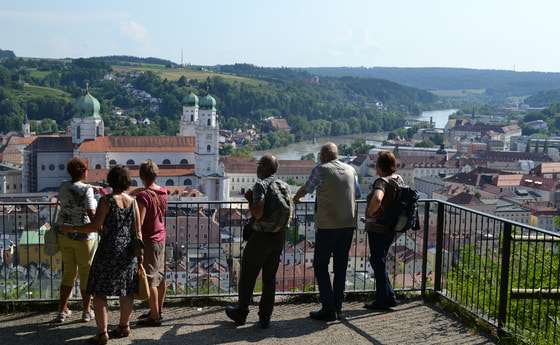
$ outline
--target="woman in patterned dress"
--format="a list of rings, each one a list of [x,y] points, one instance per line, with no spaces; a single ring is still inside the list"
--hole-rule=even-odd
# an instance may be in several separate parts
[[[138,292],[138,263],[142,261],[142,256],[134,257],[131,249],[132,231],[136,231],[138,238],[142,236],[138,219],[138,207],[131,197],[124,192],[131,184],[130,172],[125,166],[117,165],[110,170],[107,176],[107,181],[113,192],[109,195],[101,198],[94,218],[92,223],[81,226],[61,226],[62,231],[67,233],[72,232],[85,233],[98,231],[102,229],[101,238],[90,272],[87,288],[87,292],[94,295],[94,310],[96,315],[97,335],[88,341],[93,344],[106,344],[110,337],[125,337],[129,335],[130,329],[129,325],[133,306],[133,294]],[[107,333],[107,296],[120,296],[120,323],[112,332]]]

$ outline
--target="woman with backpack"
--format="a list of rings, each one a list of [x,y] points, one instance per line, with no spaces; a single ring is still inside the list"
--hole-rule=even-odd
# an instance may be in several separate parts
[[[364,305],[365,309],[386,310],[397,305],[396,297],[389,279],[386,267],[386,261],[387,253],[395,237],[395,232],[386,225],[384,225],[385,221],[386,213],[389,207],[397,198],[399,190],[386,180],[387,178],[392,179],[400,185],[404,184],[402,177],[397,174],[396,161],[395,156],[390,152],[387,151],[379,153],[376,163],[376,171],[379,178],[376,179],[371,187],[371,193],[367,196],[366,217],[366,230],[368,234],[368,238],[370,251],[370,262],[374,272],[376,284],[376,291],[375,300]]]
[[[62,255],[62,261],[64,266],[63,275],[60,287],[60,309],[54,321],[60,323],[67,321],[72,313],[68,307],[68,303],[71,296],[74,284],[78,274],[80,279],[80,286],[82,301],[82,322],[88,322],[94,318],[94,313],[91,308],[91,295],[86,292],[89,273],[96,247],[95,233],[62,233],[58,232],[58,242]],[[60,224],[80,225],[90,223],[94,216],[97,205],[94,194],[99,190],[83,182],[87,179],[88,163],[83,158],[75,157],[68,160],[67,165],[67,171],[71,177],[71,181],[64,181],[60,186],[59,192],[60,208],[58,220],[53,226],[60,227]]]

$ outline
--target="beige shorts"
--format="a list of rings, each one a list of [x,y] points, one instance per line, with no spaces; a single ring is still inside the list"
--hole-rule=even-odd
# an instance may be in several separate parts
[[[143,260],[143,265],[147,275],[148,281],[149,286],[153,287],[157,287],[164,281],[165,249],[165,243],[156,243],[148,241],[145,241],[145,244]]]

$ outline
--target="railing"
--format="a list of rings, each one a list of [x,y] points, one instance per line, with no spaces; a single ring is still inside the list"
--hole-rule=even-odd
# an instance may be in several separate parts
[[[422,229],[398,235],[388,257],[388,270],[395,290],[423,294],[434,293],[460,306],[496,327],[500,333],[514,335],[531,343],[552,344],[560,341],[558,330],[559,264],[559,235],[438,200],[421,200],[420,211]],[[167,293],[169,297],[202,296],[236,296],[242,251],[245,243],[241,239],[243,227],[249,216],[246,202],[170,202],[167,211],[166,271]],[[0,273],[0,302],[57,300],[62,269],[60,257],[46,257],[42,251],[42,234],[36,230],[52,219],[54,203],[38,202],[34,203],[0,203],[0,245],[3,249]],[[277,276],[277,294],[298,294],[317,293],[312,261],[314,241],[313,203],[298,204],[295,219],[286,235],[286,242]],[[371,292],[375,291],[366,233],[360,223],[351,248],[348,265],[346,291]],[[366,204],[362,201],[358,203],[361,215]],[[79,288],[76,282],[75,296],[79,296]],[[9,250],[9,239],[16,244]],[[257,283],[257,294],[261,286]]]
[[[559,313],[560,255],[559,251],[560,235],[523,224],[503,219],[445,202],[430,200],[425,202],[437,208],[434,290],[442,296],[456,303],[496,327],[502,335],[513,335],[529,343],[542,344],[557,344],[560,340],[560,331],[558,331]]]

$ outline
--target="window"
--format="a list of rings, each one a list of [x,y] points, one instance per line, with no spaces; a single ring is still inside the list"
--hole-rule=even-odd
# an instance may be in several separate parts
[[[191,115],[191,121],[190,119],[191,122],[194,121],[194,117],[195,116]]]
[[[134,160],[130,159],[128,160],[127,160],[126,164],[129,165],[134,165],[135,164]]]
[[[166,186],[174,186],[174,183],[172,179],[168,179],[166,182]]]
[[[134,187],[138,186],[138,184],[136,180],[132,180],[132,184],[130,184]]]
[[[42,165],[41,168],[42,171],[45,171],[46,167],[45,165]]]
[[[164,159],[162,163],[163,164],[167,165],[171,164],[169,159]]]
[[[207,152],[211,152],[211,145],[207,145]]]
[[[59,164],[59,170],[63,171],[64,169],[65,171],[65,167],[64,164]]]
[[[180,162],[180,164],[188,164],[188,160],[186,159],[182,159]]]
[[[78,125],[76,133],[76,137],[78,140],[81,139],[81,127],[79,126]]]
[[[185,186],[189,186],[192,185],[192,181],[189,179],[185,179],[184,184]]]
[[[49,170],[54,171],[55,167],[54,164],[50,164],[49,166]]]
[[[100,164],[96,164],[95,169],[101,169],[101,165]]]
[[[211,126],[211,120],[210,117],[207,121],[207,126]]]
[[[109,162],[109,166],[115,166],[117,164],[115,160],[110,160]]]

